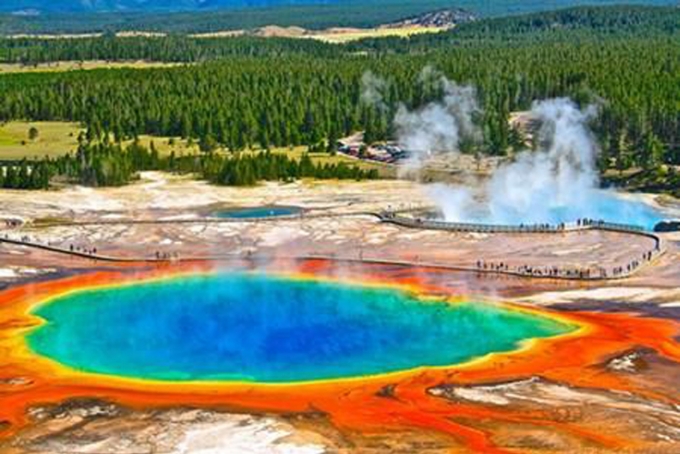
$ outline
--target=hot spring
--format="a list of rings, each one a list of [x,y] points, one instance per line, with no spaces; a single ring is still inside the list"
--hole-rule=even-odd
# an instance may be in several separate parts
[[[504,225],[525,225],[546,223],[552,225],[563,223],[574,223],[579,219],[590,219],[641,227],[651,232],[659,222],[675,217],[671,214],[663,211],[647,203],[642,199],[633,195],[621,195],[613,191],[603,190],[592,190],[566,203],[551,203],[551,197],[546,197],[542,199],[534,197],[526,198],[497,197],[490,200],[473,197],[467,192],[441,186],[434,186],[430,191],[439,208],[438,216],[450,222],[459,222]]]
[[[79,371],[134,378],[179,381],[243,381],[277,383],[356,377],[407,370],[423,366],[442,366],[458,364],[490,353],[512,351],[527,339],[550,337],[572,331],[574,327],[553,319],[505,307],[470,301],[457,303],[418,297],[393,288],[296,279],[256,274],[207,274],[83,290],[54,298],[37,307],[33,313],[46,321],[27,336],[28,346],[38,354]]]
[[[253,207],[230,209],[218,211],[214,214],[216,217],[226,219],[252,219],[273,217],[292,216],[300,214],[303,210],[299,207],[287,206],[263,206],[259,207]]]

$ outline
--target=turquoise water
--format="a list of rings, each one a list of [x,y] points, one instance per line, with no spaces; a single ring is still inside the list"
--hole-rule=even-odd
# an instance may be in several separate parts
[[[235,209],[226,210],[217,212],[215,216],[220,218],[235,219],[241,219],[264,218],[269,217],[290,216],[298,214],[302,211],[299,207],[273,206],[266,206],[262,207],[258,207]]]
[[[652,232],[656,224],[670,217],[641,200],[630,197],[622,197],[612,191],[598,190],[583,196],[566,205],[531,204],[523,209],[511,204],[500,204],[493,206],[491,210],[483,213],[473,221],[478,222],[517,225],[521,224],[544,223],[554,224],[575,222],[576,220],[585,218],[642,227]]]
[[[372,375],[424,366],[452,365],[492,352],[514,350],[523,339],[551,336],[567,332],[573,328],[553,320],[480,303],[451,304],[420,300],[399,290],[313,281],[292,280],[265,275],[221,274],[187,277],[79,292],[57,298],[37,308],[35,314],[45,319],[46,323],[28,335],[29,346],[36,352],[79,370],[120,376],[167,380],[240,380],[277,383]]]
[[[608,222],[639,226],[652,231],[657,223],[667,218],[664,214],[645,202],[631,198],[625,198],[606,191],[598,191],[597,196],[580,206],[577,204],[572,206],[554,207],[549,210],[546,220],[537,222],[547,222],[553,224],[564,222],[573,222],[579,219],[587,218],[597,220],[604,220]]]

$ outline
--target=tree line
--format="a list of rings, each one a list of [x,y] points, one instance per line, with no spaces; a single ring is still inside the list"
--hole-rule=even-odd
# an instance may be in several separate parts
[[[392,37],[366,38],[341,45],[325,43],[317,40],[289,38],[267,38],[247,35],[228,37],[200,37],[178,33],[155,35],[119,36],[110,32],[68,39],[23,36],[0,38],[0,61],[7,63],[21,63],[27,65],[59,61],[100,60],[115,61],[140,60],[171,62],[201,62],[238,56],[275,56],[297,54],[338,58],[359,53],[387,54],[398,53],[427,53],[433,50],[451,47],[475,47],[492,43],[509,47],[518,44],[573,41],[583,42],[598,40],[653,38],[677,39],[680,32],[680,10],[676,7],[662,7],[628,5],[608,6],[585,6],[521,15],[492,18],[463,23],[446,32],[421,34],[409,37]]]
[[[300,178],[361,180],[380,178],[376,169],[366,170],[343,163],[333,164],[315,164],[306,152],[298,161],[284,154],[264,151],[258,153],[226,155],[214,153],[177,156],[174,152],[162,157],[152,142],[150,148],[146,148],[136,141],[127,146],[103,141],[95,143],[82,141],[75,152],[59,157],[34,160],[23,160],[18,163],[0,165],[0,187],[10,189],[47,189],[56,181],[75,183],[92,187],[123,186],[137,179],[140,171],[161,170],[176,173],[191,174],[217,185],[234,186],[252,186],[262,181],[280,181],[289,182]]]
[[[239,56],[262,57],[273,57],[282,55],[301,54],[330,57],[338,55],[338,46],[311,39],[269,38],[250,36],[240,36],[224,38],[203,38],[178,35],[160,36],[136,36],[118,37],[113,34],[105,34],[101,36],[66,39],[40,38],[0,38],[0,61],[8,63],[19,63],[27,66],[60,61],[92,61],[96,60],[117,61],[129,61],[144,60],[149,61],[193,63]]]
[[[29,161],[25,159],[16,164],[4,165],[0,165],[0,188],[11,189],[48,189],[53,170],[50,163],[42,161]]]
[[[422,0],[416,1],[394,0],[345,0],[341,2],[324,2],[320,5],[291,4],[281,7],[264,7],[240,9],[215,10],[196,12],[152,13],[126,12],[122,11],[75,14],[66,12],[34,15],[0,14],[0,34],[38,33],[45,34],[68,33],[87,33],[103,31],[152,31],[174,33],[192,33],[255,28],[268,25],[297,26],[313,29],[322,29],[332,27],[373,27],[441,9],[454,7],[466,9],[481,17],[494,17],[532,13],[549,9],[562,8],[583,4],[583,0],[556,0],[549,2],[542,0],[506,0],[498,1],[476,0]],[[668,6],[673,4],[673,0],[644,0],[646,5]],[[616,0],[599,0],[599,3],[624,3]]]
[[[315,144],[367,129],[372,140],[394,137],[393,115],[401,103],[414,110],[442,95],[418,82],[425,66],[433,66],[454,81],[476,85],[484,114],[478,121],[485,137],[480,152],[504,155],[511,145],[513,132],[507,124],[510,112],[529,109],[533,100],[567,95],[582,104],[597,102],[602,110],[594,125],[607,158],[619,168],[649,162],[680,163],[680,89],[680,42],[653,38],[606,42],[531,44],[510,48],[492,45],[475,48],[453,48],[424,55],[355,56],[336,60],[303,55],[258,58],[240,57],[188,67],[141,70],[126,69],[57,73],[0,75],[0,121],[24,119],[76,121],[87,125],[89,140],[109,134],[122,141],[144,134],[190,138],[206,144],[218,144],[236,152],[248,148]],[[368,69],[387,81],[381,107],[362,103],[362,76]]]
[[[197,140],[206,151],[220,146],[232,151],[279,146],[334,144],[339,137],[363,130],[369,142],[395,138],[394,115],[400,104],[414,110],[442,97],[441,89],[422,82],[422,69],[431,66],[453,81],[476,86],[483,113],[477,120],[484,139],[468,151],[499,155],[511,152],[520,142],[507,122],[511,112],[529,109],[534,100],[568,95],[580,104],[597,103],[601,111],[593,125],[603,149],[600,167],[624,170],[633,166],[653,168],[663,164],[680,164],[680,43],[677,34],[680,10],[633,7],[585,8],[471,23],[442,34],[401,39],[369,40],[346,46],[310,44],[303,40],[258,41],[218,40],[213,45],[237,50],[228,59],[175,68],[102,70],[35,74],[9,74],[0,77],[0,122],[19,119],[76,121],[85,124],[90,142],[112,135],[118,142],[146,134]],[[103,37],[101,52],[110,52],[109,44],[123,54],[145,46],[178,46],[176,53],[192,60],[180,38],[111,41]],[[380,104],[365,103],[361,77],[369,70],[385,80]],[[62,46],[91,46],[71,40],[72,44],[50,44],[44,50],[46,56]],[[249,55],[249,47],[264,49],[262,54]]]
[[[44,34],[67,33],[87,33],[103,31],[155,31],[173,33],[198,33],[231,30],[250,29],[269,25],[298,26],[313,29],[323,29],[331,27],[370,27],[399,20],[406,17],[451,6],[449,0],[421,0],[417,2],[398,0],[345,0],[341,2],[324,2],[320,5],[306,4],[302,2],[288,2],[283,6],[272,6],[270,2],[247,2],[260,7],[216,9],[188,12],[127,12],[123,11],[74,14],[68,12],[33,15],[0,14],[0,34],[39,33]],[[498,14],[524,7],[528,0],[512,0],[513,5],[509,8],[506,0],[497,6],[495,2],[481,2],[477,0],[461,0],[472,6],[479,6],[488,11]],[[533,3],[528,9],[537,9]],[[670,0],[647,0],[657,2]],[[179,2],[172,2],[173,8]]]
[[[420,34],[407,39],[402,37],[367,38],[346,45],[349,51],[368,50],[379,52],[417,53],[448,46],[474,47],[483,44],[493,43],[510,47],[517,44],[536,43],[551,43],[569,40],[581,42],[596,40],[628,40],[638,38],[657,38],[676,39],[680,31],[680,10],[676,7],[656,7],[633,5],[616,5],[612,6],[584,6],[520,15],[493,18],[470,22],[461,24],[446,32],[434,34]]]

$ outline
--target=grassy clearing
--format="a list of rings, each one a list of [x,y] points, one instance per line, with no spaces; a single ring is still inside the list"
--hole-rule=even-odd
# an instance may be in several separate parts
[[[196,154],[200,153],[197,140],[192,143],[190,146],[186,140],[179,138],[173,138],[157,136],[143,135],[138,138],[141,145],[147,148],[151,148],[151,142],[153,142],[154,146],[158,151],[161,156],[167,156],[174,151],[177,156],[183,155]],[[123,143],[124,145],[128,145],[132,143],[132,139]]]
[[[139,140],[142,145],[149,148],[152,141],[161,156],[168,156],[173,150],[177,156],[183,155],[196,154],[201,153],[196,142],[190,145],[185,140],[178,138],[173,138],[173,144],[170,144],[170,138],[166,137],[148,136],[140,136]],[[389,175],[391,167],[383,164],[363,161],[338,154],[333,156],[327,153],[311,153],[310,156],[314,163],[323,164],[338,164],[343,162],[348,165],[356,165],[363,169],[378,169],[382,175]],[[307,150],[307,146],[299,146],[295,147],[275,147],[270,150],[275,153],[283,153],[294,159],[300,159],[302,155]],[[257,149],[245,151],[245,153],[257,153],[262,150]],[[227,150],[219,149],[215,153],[229,153]]]
[[[341,44],[366,38],[397,37],[408,37],[414,35],[428,33],[436,33],[447,30],[447,27],[425,27],[414,25],[412,26],[364,28],[332,28],[321,30],[307,30],[303,28],[294,26],[288,27],[271,26],[263,27],[254,31],[238,30],[229,30],[191,35],[198,38],[225,38],[252,34],[254,36],[269,38],[277,37],[301,39],[313,39],[334,44]]]
[[[395,172],[393,168],[387,165],[375,162],[370,162],[352,158],[341,154],[331,155],[327,153],[310,153],[310,157],[315,164],[337,164],[344,163],[350,166],[356,166],[365,170],[377,169],[381,176],[386,177],[391,177],[395,175]],[[287,148],[281,149],[274,149],[273,152],[284,152],[290,157],[296,159],[300,159],[302,155],[306,150],[306,147],[297,147],[291,150]]]
[[[70,61],[54,62],[32,65],[28,65],[9,63],[0,63],[0,74],[25,73],[62,72],[81,70],[108,69],[126,68],[139,69],[144,69],[166,67],[173,67],[183,65],[183,63],[151,62],[149,61],[126,61],[112,62],[100,60],[94,60],[90,61]]]
[[[393,177],[395,173],[394,169],[387,165],[381,163],[364,161],[346,156],[341,154],[331,155],[325,152],[319,153],[310,153],[309,155],[313,163],[322,165],[329,164],[338,164],[343,163],[349,166],[356,166],[364,170],[377,169],[381,176],[386,177]],[[289,158],[299,160],[307,150],[307,146],[298,146],[293,148],[285,147],[272,148],[270,151],[273,153],[279,153],[286,154]],[[262,150],[251,150],[244,153],[257,153]]]
[[[419,34],[430,33],[437,33],[446,30],[446,28],[438,27],[430,27],[412,26],[410,27],[402,27],[394,28],[384,27],[368,29],[332,29],[318,33],[313,33],[305,36],[305,37],[319,40],[330,43],[340,44],[367,38],[378,38],[394,36],[399,37],[407,37]]]
[[[78,124],[62,122],[10,122],[0,126],[0,160],[18,160],[60,156],[76,150],[78,145],[77,138],[82,129]],[[200,152],[197,142],[189,143],[185,139],[143,135],[138,138],[143,146],[150,148],[152,141],[161,156],[167,156],[174,151],[177,156],[199,154]],[[333,156],[327,153],[313,153],[309,155],[313,162],[319,164],[335,164],[344,163],[350,166],[355,165],[365,170],[377,169],[382,176],[389,177],[394,176],[394,169],[384,164],[364,161],[337,154]],[[272,152],[285,154],[294,159],[300,159],[307,147],[300,146],[291,148],[287,147],[273,148]],[[38,138],[34,140],[29,140],[29,131],[33,126],[38,130]],[[215,153],[229,153],[223,149],[218,149]],[[261,150],[252,150],[245,153],[255,153]],[[124,146],[129,145],[132,141],[123,142]]]
[[[8,122],[0,126],[0,160],[19,160],[25,158],[29,159],[60,156],[76,150],[78,145],[77,139],[79,134],[83,129],[77,123],[59,122]],[[140,136],[139,140],[144,146],[149,147],[152,141],[162,155],[168,155],[174,150],[176,154],[194,154],[199,152],[198,145],[188,146],[186,141],[176,139],[174,145],[170,145],[167,137]],[[29,137],[29,130],[33,127],[37,128],[39,134],[37,139],[32,141]],[[126,141],[124,145],[129,145],[133,141]]]
[[[74,150],[77,146],[77,138],[82,128],[77,124],[62,122],[10,122],[0,126],[0,160],[16,160],[59,156]],[[29,131],[33,126],[38,130],[38,137],[34,140],[29,140]]]

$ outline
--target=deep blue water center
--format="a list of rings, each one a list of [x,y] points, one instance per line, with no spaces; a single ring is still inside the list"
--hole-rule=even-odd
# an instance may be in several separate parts
[[[215,216],[219,218],[232,219],[248,219],[274,217],[289,216],[297,215],[302,211],[300,207],[284,206],[263,206],[261,207],[240,208],[234,209],[230,209],[216,212]]]
[[[452,303],[419,299],[400,290],[251,274],[192,275],[192,276],[77,292],[51,300],[34,311],[47,322],[28,335],[28,344],[37,353],[82,371],[138,378],[168,380],[240,380],[262,382],[292,382],[372,375],[426,366],[452,365],[492,352],[514,350],[523,339],[553,336],[574,329],[555,320],[484,303]]]

